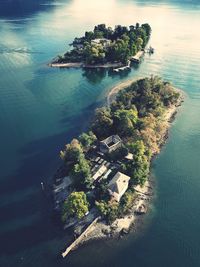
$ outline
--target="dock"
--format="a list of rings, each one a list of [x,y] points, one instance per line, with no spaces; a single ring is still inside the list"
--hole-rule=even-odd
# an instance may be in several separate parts
[[[138,51],[134,57],[133,55],[130,59],[131,61],[136,63],[140,63],[141,59],[143,56],[145,52],[143,51]]]
[[[77,248],[78,246],[81,242],[86,237],[89,232],[91,232],[91,231],[93,227],[97,222],[100,218],[101,217],[96,217],[98,218],[95,218],[92,222],[82,233],[73,243],[70,244],[62,254],[62,257],[65,258],[70,252],[71,251]]]
[[[128,60],[128,62],[126,66],[121,67],[113,69],[114,72],[119,72],[130,69],[130,60]]]

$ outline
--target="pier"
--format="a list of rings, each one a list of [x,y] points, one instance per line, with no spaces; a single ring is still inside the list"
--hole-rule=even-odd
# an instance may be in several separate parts
[[[140,51],[136,53],[136,55],[131,57],[130,59],[131,61],[136,63],[140,63],[140,61],[145,52],[144,51]]]
[[[126,66],[121,67],[113,69],[114,72],[118,72],[130,69],[130,60],[128,60],[128,62]]]
[[[98,218],[95,218],[92,222],[83,232],[73,243],[70,244],[62,254],[62,257],[65,258],[70,252],[72,250],[76,249],[81,242],[82,242],[89,232],[91,232],[91,231],[93,227],[97,222],[100,218],[101,217],[96,217]]]

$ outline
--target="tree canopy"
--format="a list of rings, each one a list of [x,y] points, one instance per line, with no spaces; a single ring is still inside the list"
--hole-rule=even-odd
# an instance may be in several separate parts
[[[87,64],[96,64],[110,62],[120,62],[126,64],[129,58],[145,47],[150,37],[151,33],[151,28],[149,24],[143,24],[140,26],[137,22],[136,25],[131,25],[128,27],[120,25],[116,25],[114,29],[108,27],[104,24],[100,24],[95,26],[93,31],[86,31],[84,36],[79,38],[75,38],[72,44],[73,45],[73,49],[65,53],[63,57],[59,56],[57,60],[60,62],[76,62],[81,61]]]
[[[80,219],[88,212],[89,204],[87,200],[86,195],[83,191],[79,192],[72,192],[69,196],[65,201],[63,205],[62,216],[62,220],[65,221],[69,217],[76,217],[79,219]]]
[[[73,139],[70,144],[68,144],[66,145],[64,150],[60,151],[60,155],[61,159],[62,159],[68,164],[74,164],[78,162],[83,155],[83,150],[81,146],[81,145],[77,139]]]

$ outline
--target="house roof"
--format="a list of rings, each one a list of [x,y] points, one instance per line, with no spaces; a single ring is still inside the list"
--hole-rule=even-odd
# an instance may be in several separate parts
[[[104,38],[95,38],[97,39],[93,39],[92,42],[96,43],[105,42],[110,42],[111,40]]]
[[[124,194],[128,187],[128,182],[129,184],[130,177],[120,172],[117,172],[116,174],[110,182],[109,181],[108,187],[111,194],[117,201],[119,201],[123,194]]]
[[[133,154],[131,153],[127,153],[129,154],[124,157],[126,158],[124,159],[133,160]]]
[[[121,142],[121,138],[117,135],[112,135],[101,141],[101,143],[102,143],[108,147],[110,147],[117,144],[117,143]]]

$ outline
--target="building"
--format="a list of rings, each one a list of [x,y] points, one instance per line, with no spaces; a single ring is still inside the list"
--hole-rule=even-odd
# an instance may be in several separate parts
[[[128,188],[128,184],[129,184],[130,177],[120,172],[117,172],[116,174],[109,183],[108,185],[108,189],[110,196],[111,194],[112,199],[117,200],[115,201],[119,202],[121,198],[124,194]]]
[[[129,160],[133,160],[133,154],[132,153],[128,153],[125,157],[125,159],[131,161]]]
[[[118,135],[113,135],[105,139],[100,142],[100,151],[103,153],[109,153],[116,150],[117,148],[121,147],[122,143],[122,141]]]
[[[106,47],[110,46],[111,42],[111,40],[104,38],[98,38],[91,40],[91,44],[92,44],[96,45],[101,44],[105,47]]]

